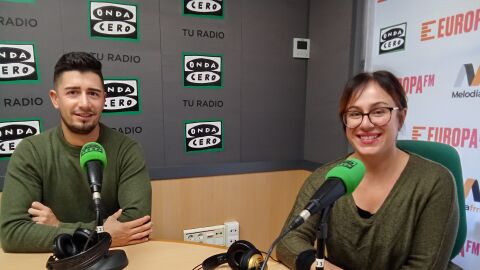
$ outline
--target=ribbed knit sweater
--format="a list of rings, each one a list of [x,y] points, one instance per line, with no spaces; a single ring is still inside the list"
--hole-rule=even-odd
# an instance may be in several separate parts
[[[85,171],[79,165],[79,155],[81,148],[70,145],[64,138],[62,128],[58,127],[41,134],[23,139],[16,148],[10,160],[8,165],[2,197],[0,221],[0,228],[2,247],[5,252],[48,252],[52,250],[53,239],[60,233],[67,233],[72,234],[78,227],[94,229],[95,213],[92,197]],[[151,185],[142,150],[138,143],[128,137],[101,124],[100,134],[97,142],[104,147],[107,157],[107,165],[104,169],[102,189],[101,191],[104,219],[122,207],[123,211],[119,220],[123,222],[139,218],[151,214]],[[36,224],[32,220],[27,211],[33,201],[38,201],[51,208],[57,218],[61,223],[58,227]]]
[[[458,222],[458,207],[455,184],[451,173],[443,166],[410,153],[409,161],[379,210],[369,218],[361,218],[351,194],[341,197],[333,206],[328,226],[327,251],[327,260],[344,269],[367,270],[378,269],[446,269],[456,237]],[[304,224],[287,235],[277,247],[278,258],[291,269],[309,269],[314,259],[313,244],[316,238],[316,226],[320,215],[313,216]],[[289,224],[294,216],[300,212],[324,181],[326,173],[340,161],[336,161],[317,169],[306,181],[300,191],[294,206],[285,224]]]

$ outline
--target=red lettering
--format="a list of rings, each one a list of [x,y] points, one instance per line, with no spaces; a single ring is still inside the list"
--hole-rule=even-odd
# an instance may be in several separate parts
[[[474,13],[473,11],[470,11],[465,14],[464,29],[462,30],[467,33],[471,31],[473,27]]]
[[[475,17],[474,28],[475,32],[477,30],[480,23],[480,9],[477,9],[475,13]]]
[[[472,254],[474,254],[478,256],[480,252],[480,243],[476,242],[472,242]]]
[[[432,86],[434,86],[435,76],[436,75],[432,74],[428,76],[428,86],[434,87]]]
[[[418,76],[417,81],[418,83],[417,84],[416,93],[422,93],[422,76]]]
[[[476,128],[472,130],[472,133],[470,139],[469,148],[478,148],[478,137],[477,130]]]
[[[463,14],[457,14],[455,18],[455,29],[454,34],[460,34],[462,33],[463,21]]]
[[[436,137],[437,133],[435,131],[435,134],[433,134],[433,130],[436,128],[430,127],[428,129],[427,141],[432,141],[432,140],[434,136]],[[437,141],[436,138],[434,140],[435,141]]]
[[[438,28],[438,32],[437,37],[440,38],[444,37],[443,30],[444,30],[444,26],[445,18],[441,18],[440,20],[439,18]]]
[[[460,141],[461,137],[461,130],[458,128],[454,128],[452,132],[451,139],[452,146],[457,147],[462,143]]]
[[[445,128],[444,130],[443,139],[443,143],[450,144],[451,144],[451,131],[453,131],[449,128]]]

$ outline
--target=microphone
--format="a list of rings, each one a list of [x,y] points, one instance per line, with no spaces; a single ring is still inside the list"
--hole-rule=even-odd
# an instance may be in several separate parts
[[[343,161],[328,172],[326,176],[326,180],[315,193],[312,197],[310,201],[304,209],[291,223],[288,228],[288,232],[296,228],[305,222],[310,216],[331,205],[342,196],[346,194],[351,194],[356,188],[362,179],[365,173],[365,165],[358,159],[350,158]]]
[[[100,215],[101,211],[101,189],[103,177],[103,169],[107,164],[107,160],[105,151],[103,147],[99,144],[95,142],[89,142],[84,145],[81,150],[80,155],[80,165],[87,173],[87,177],[92,194],[92,196],[97,214],[97,228],[102,226],[103,221]]]

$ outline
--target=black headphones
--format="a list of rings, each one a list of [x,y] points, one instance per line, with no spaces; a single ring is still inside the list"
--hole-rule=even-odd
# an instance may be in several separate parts
[[[68,234],[60,234],[56,236],[53,242],[53,255],[58,259],[62,259],[77,255],[86,250],[90,248],[98,242],[98,236],[96,232],[87,229],[79,228],[72,235]]]
[[[87,269],[95,264],[103,258],[109,256],[109,249],[112,241],[111,236],[107,233],[101,233],[97,234],[95,231],[79,228],[72,235],[68,234],[60,234],[55,237],[53,244],[53,255],[49,257],[46,265],[48,269],[64,270],[65,269]]]
[[[217,254],[210,257],[204,260],[202,264],[202,268],[206,270],[212,270],[224,263],[228,263],[229,266],[234,270],[255,270],[260,269],[264,260],[263,256],[258,249],[256,249],[254,245],[247,241],[243,240],[240,240],[235,242],[231,245],[226,253]]]

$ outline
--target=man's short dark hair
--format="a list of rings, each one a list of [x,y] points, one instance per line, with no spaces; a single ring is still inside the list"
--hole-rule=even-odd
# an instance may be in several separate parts
[[[88,72],[92,72],[98,75],[101,79],[103,85],[103,76],[101,70],[103,65],[95,57],[88,53],[84,52],[71,52],[63,54],[57,62],[54,69],[54,75],[53,80],[55,85],[59,77],[63,72],[70,71]]]

